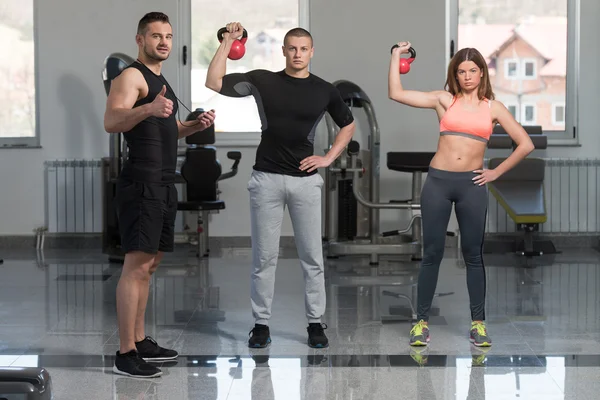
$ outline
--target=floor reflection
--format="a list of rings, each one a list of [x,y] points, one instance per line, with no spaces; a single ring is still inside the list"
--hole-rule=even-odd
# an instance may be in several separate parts
[[[240,253],[200,260],[178,253],[167,259],[152,280],[147,315],[147,333],[183,354],[176,362],[161,365],[165,375],[153,381],[117,377],[111,371],[118,342],[114,295],[121,267],[105,263],[101,258],[74,251],[64,255],[17,257],[6,256],[0,289],[0,366],[48,368],[53,380],[57,398],[92,399],[353,399],[403,398],[418,399],[595,399],[600,391],[600,257],[596,254],[563,254],[549,262],[530,267],[492,258],[487,263],[487,317],[494,345],[491,349],[477,349],[468,343],[465,326],[469,325],[468,302],[464,267],[457,259],[444,259],[432,311],[432,344],[428,348],[412,349],[407,344],[408,332],[415,317],[418,264],[391,259],[374,268],[358,258],[328,260],[326,278],[328,302],[324,321],[329,325],[330,349],[314,351],[306,346],[302,277],[297,258],[283,258],[278,269],[272,328],[273,344],[269,349],[258,351],[247,349],[246,342],[252,323],[249,302],[249,255]]]

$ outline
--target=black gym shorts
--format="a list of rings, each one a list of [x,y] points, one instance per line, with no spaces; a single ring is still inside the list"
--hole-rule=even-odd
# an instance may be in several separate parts
[[[116,189],[116,204],[118,221],[121,238],[121,246],[125,253],[140,251],[150,254],[155,254],[159,251],[164,252],[172,252],[174,248],[174,229],[177,210],[177,190],[174,184],[166,185],[150,184],[134,181],[119,179]]]

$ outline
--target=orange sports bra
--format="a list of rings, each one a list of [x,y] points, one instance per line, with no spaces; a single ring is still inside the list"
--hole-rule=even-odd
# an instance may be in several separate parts
[[[440,135],[455,135],[467,137],[487,143],[493,131],[493,125],[491,115],[491,101],[487,99],[481,102],[479,108],[476,112],[468,111],[461,107],[453,107],[458,100],[455,96],[452,104],[445,112],[440,122]]]

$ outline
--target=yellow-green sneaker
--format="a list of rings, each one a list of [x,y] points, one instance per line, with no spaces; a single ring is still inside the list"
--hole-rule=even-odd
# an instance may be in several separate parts
[[[474,322],[472,324],[470,332],[470,342],[479,347],[488,347],[492,345],[492,339],[487,335],[487,330],[484,323],[480,321]]]
[[[429,332],[428,325],[424,320],[420,320],[410,331],[410,346],[426,346],[430,340],[430,336]]]

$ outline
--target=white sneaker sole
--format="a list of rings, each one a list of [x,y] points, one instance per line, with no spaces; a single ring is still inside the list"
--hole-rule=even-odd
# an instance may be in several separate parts
[[[156,362],[171,361],[177,359],[178,356],[173,356],[175,357],[168,357],[150,358],[144,358],[142,357],[143,360],[147,362]]]
[[[115,366],[113,366],[113,373],[125,376],[136,378],[154,378],[163,375],[163,374],[162,370],[152,375],[134,375],[120,370]]]

